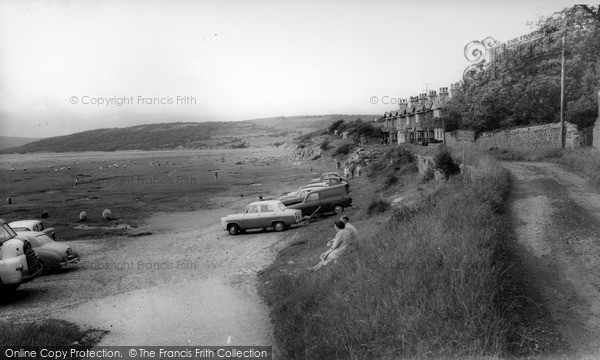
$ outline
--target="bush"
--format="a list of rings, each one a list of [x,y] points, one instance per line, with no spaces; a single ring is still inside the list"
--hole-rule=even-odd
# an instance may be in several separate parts
[[[398,178],[392,174],[388,174],[384,177],[383,186],[384,190],[389,188],[398,183]]]
[[[328,128],[328,132],[331,134],[333,134],[334,131],[339,129],[340,127],[344,122],[344,120],[342,119],[338,120],[337,120],[331,124]]]
[[[435,169],[439,169],[444,175],[447,180],[449,177],[460,173],[460,168],[454,160],[451,155],[447,150],[442,150],[435,155],[434,159],[434,165]]]
[[[375,214],[382,213],[383,213],[389,210],[391,206],[390,203],[380,198],[376,199],[373,199],[369,204],[366,211],[368,216],[371,216]]]
[[[320,145],[319,144],[321,150],[325,151],[329,146],[330,141],[328,140],[323,141]]]
[[[344,144],[343,144],[337,147],[332,154],[332,158],[333,157],[340,155],[347,155],[350,153],[352,146],[352,144],[348,143]]]

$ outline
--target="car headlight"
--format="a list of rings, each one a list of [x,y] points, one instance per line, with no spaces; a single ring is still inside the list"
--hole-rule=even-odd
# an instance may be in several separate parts
[[[73,253],[72,247],[71,249],[70,246],[67,250],[67,255],[72,255]]]

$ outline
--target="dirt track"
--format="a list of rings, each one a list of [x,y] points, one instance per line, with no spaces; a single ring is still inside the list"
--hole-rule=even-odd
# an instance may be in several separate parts
[[[567,357],[575,359],[600,359],[600,189],[595,185],[555,164],[547,163],[504,163],[514,176],[515,197],[512,207],[518,241],[522,248],[522,258],[525,268],[527,281],[539,291],[555,325],[569,345]]]
[[[82,255],[82,262],[72,268],[47,275],[21,287],[13,299],[2,299],[0,320],[25,321],[48,317],[65,319],[87,328],[96,328],[110,331],[100,345],[236,345],[273,346],[272,331],[267,309],[256,292],[255,276],[257,271],[271,262],[286,238],[294,236],[295,229],[280,233],[270,230],[266,232],[251,232],[237,236],[231,236],[221,229],[219,218],[231,210],[221,209],[190,212],[154,214],[137,232],[153,232],[151,236],[135,237],[115,237],[106,239],[73,241],[68,243]]]

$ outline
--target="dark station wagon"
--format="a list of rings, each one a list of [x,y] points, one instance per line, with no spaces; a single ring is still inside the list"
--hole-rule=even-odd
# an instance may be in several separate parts
[[[287,206],[288,209],[297,209],[302,211],[302,215],[306,216],[310,216],[318,209],[318,213],[333,212],[337,214],[341,213],[346,207],[352,206],[352,200],[349,194],[346,185],[336,185],[314,190],[307,194],[302,202],[294,205]]]

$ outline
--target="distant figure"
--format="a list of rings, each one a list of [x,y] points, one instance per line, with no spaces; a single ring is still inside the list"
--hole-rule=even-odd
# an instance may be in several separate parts
[[[313,170],[312,165],[310,168],[310,171],[312,174]]]
[[[218,173],[219,172],[215,171],[214,176],[215,176],[215,180],[219,179],[218,178]]]
[[[262,196],[258,196],[258,201],[264,201]]]
[[[79,182],[78,178],[76,177],[74,181],[74,186],[78,186]]]
[[[7,203],[10,204],[12,204],[12,198],[10,197],[7,198]]]
[[[346,163],[344,166],[344,171],[343,169],[344,175],[344,177],[347,179],[349,179],[350,172],[349,165]]]
[[[339,170],[341,165],[339,161],[337,161],[336,168],[336,170]]]
[[[357,177],[361,175],[361,171],[362,169],[361,165],[357,165],[356,168],[356,173]]]
[[[42,219],[44,219],[48,218],[49,214],[50,213],[46,210],[43,210],[41,216]]]
[[[315,271],[326,265],[330,262],[346,254],[348,249],[348,246],[351,240],[351,234],[349,230],[345,229],[345,224],[339,220],[334,223],[334,227],[336,231],[336,235],[334,239],[333,239],[327,243],[331,248],[324,253],[320,255],[321,261],[316,265],[307,269],[310,271]]]

